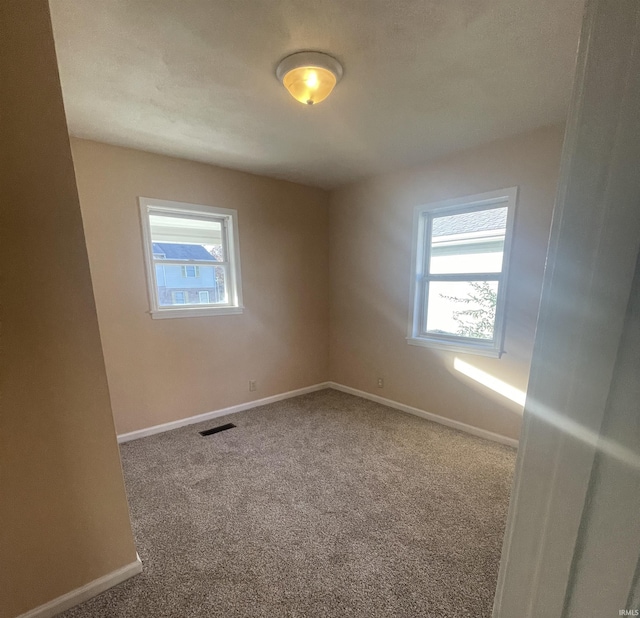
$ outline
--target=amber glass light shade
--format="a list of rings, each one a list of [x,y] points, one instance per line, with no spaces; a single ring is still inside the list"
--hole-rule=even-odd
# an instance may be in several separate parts
[[[291,95],[298,101],[306,105],[312,105],[323,101],[332,91],[342,76],[342,67],[336,59],[321,52],[299,52],[282,59],[276,71],[276,75]]]
[[[326,69],[318,67],[302,67],[291,70],[284,76],[283,85],[295,99],[302,103],[310,105],[318,103],[322,101],[331,93],[337,82],[335,75]]]

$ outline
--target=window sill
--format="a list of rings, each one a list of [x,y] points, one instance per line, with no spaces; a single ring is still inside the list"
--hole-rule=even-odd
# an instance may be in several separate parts
[[[427,347],[452,352],[478,355],[496,358],[500,358],[503,353],[498,348],[486,346],[481,344],[452,342],[425,338],[411,337],[407,337],[407,344],[422,347]]]
[[[226,306],[224,307],[190,308],[175,309],[175,308],[152,311],[149,313],[153,319],[181,318],[200,317],[206,317],[220,315],[225,315],[242,314],[245,307],[230,307]]]

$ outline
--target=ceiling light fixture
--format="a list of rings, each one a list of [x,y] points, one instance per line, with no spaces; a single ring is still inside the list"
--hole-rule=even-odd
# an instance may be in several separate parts
[[[286,57],[281,61],[276,70],[276,76],[295,99],[304,104],[311,105],[321,102],[330,94],[342,77],[343,69],[340,63],[335,58],[320,52],[310,51],[295,53]]]

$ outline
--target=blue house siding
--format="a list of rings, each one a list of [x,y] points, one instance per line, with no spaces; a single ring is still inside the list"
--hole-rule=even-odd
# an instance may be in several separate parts
[[[164,270],[163,275],[164,286],[171,288],[190,288],[215,287],[215,267],[200,265],[198,268],[198,276],[194,277],[184,277],[182,270],[182,266],[178,265],[164,265],[156,264],[156,273],[160,269]]]
[[[186,265],[172,264],[163,264],[156,262],[155,266],[159,305],[164,306],[179,304],[207,304],[207,299],[201,300],[200,292],[208,292],[209,303],[219,303],[225,301],[224,292],[224,282],[220,279],[223,273],[218,273],[218,281],[216,277],[216,259],[201,245],[170,243],[153,243],[154,259],[159,260],[165,259],[176,260],[184,260]],[[196,266],[188,264],[188,260],[211,261],[211,265],[200,264]],[[186,276],[193,273],[197,276]]]

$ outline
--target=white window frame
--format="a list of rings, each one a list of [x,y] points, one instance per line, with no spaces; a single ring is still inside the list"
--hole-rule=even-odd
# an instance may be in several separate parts
[[[193,317],[201,317],[217,315],[240,314],[243,310],[238,225],[237,210],[151,198],[139,197],[139,204],[146,275],[151,317],[155,319]],[[158,300],[156,274],[149,216],[151,214],[173,215],[184,218],[209,219],[221,220],[222,226],[222,235],[228,262],[202,262],[206,265],[221,266],[225,268],[225,280],[227,287],[227,303],[204,306],[200,304],[160,307]],[[171,260],[163,259],[162,263],[171,263]],[[190,260],[187,264],[192,265],[197,261]],[[181,260],[177,264],[184,265]]]
[[[199,303],[203,304],[208,304],[211,302],[210,293],[208,290],[199,290],[198,293],[198,297]],[[202,302],[202,295],[205,294],[207,299],[205,303]]]
[[[469,353],[500,358],[504,351],[505,315],[510,257],[513,236],[518,186],[505,189],[418,206],[414,209],[413,230],[411,293],[407,342],[411,345],[429,347],[461,353]],[[507,206],[507,215],[502,270],[498,273],[429,274],[430,245],[432,221],[434,216],[445,216]],[[428,290],[430,281],[498,281],[494,337],[492,341],[453,335],[444,335],[426,332],[426,322],[428,306]]]

